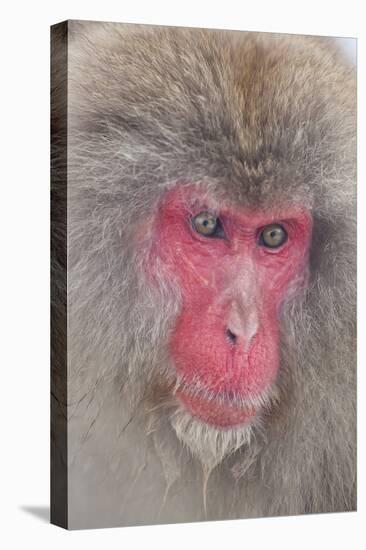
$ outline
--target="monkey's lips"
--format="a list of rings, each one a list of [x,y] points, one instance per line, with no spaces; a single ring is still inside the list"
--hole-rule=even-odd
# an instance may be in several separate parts
[[[258,409],[252,404],[244,406],[236,404],[234,401],[232,403],[219,398],[209,399],[203,395],[187,391],[184,389],[179,389],[176,393],[177,398],[183,407],[193,416],[204,422],[220,428],[227,428],[238,425],[248,424],[252,418],[256,415]]]

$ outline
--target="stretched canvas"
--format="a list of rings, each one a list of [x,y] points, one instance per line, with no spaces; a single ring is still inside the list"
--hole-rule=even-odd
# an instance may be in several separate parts
[[[78,21],[66,21],[51,28],[51,219],[52,243],[51,522],[73,529],[349,511],[356,510],[356,103],[354,41],[335,38]]]

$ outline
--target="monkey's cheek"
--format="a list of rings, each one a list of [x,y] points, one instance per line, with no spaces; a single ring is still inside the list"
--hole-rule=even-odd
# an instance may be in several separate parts
[[[177,392],[177,398],[180,405],[194,417],[206,423],[219,428],[228,428],[240,425],[249,424],[256,415],[257,409],[253,405],[242,407],[218,401],[208,400],[201,396],[197,395],[192,395],[181,390]]]

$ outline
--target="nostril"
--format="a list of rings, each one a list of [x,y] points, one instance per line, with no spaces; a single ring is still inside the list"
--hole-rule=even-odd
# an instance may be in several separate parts
[[[226,330],[226,335],[230,343],[235,344],[237,340],[237,336],[229,329]]]

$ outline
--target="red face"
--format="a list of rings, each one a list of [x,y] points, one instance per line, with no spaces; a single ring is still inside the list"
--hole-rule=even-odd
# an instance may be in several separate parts
[[[311,218],[308,212],[299,207],[273,211],[256,211],[236,206],[221,207],[208,198],[205,193],[197,188],[177,188],[167,193],[161,205],[156,224],[156,252],[181,288],[183,304],[170,341],[169,349],[178,377],[182,382],[176,396],[183,407],[201,420],[221,428],[246,423],[258,412],[253,401],[264,395],[275,381],[279,366],[279,317],[282,303],[306,284],[308,253],[311,231]]]

